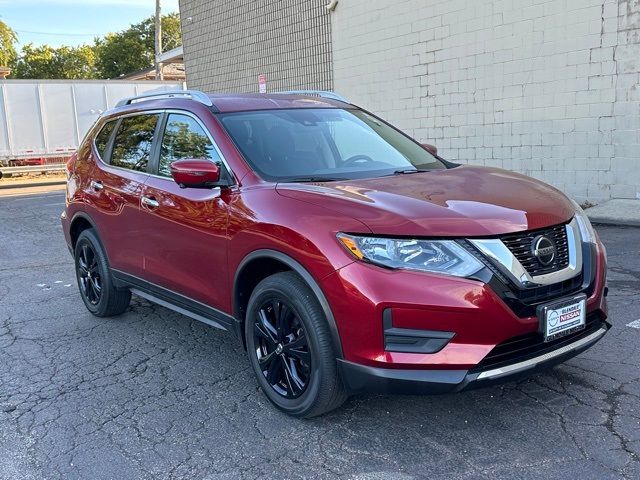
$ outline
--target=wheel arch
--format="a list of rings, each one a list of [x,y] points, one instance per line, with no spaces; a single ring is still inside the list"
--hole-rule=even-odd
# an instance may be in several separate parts
[[[100,237],[96,225],[94,221],[89,215],[84,212],[77,212],[73,217],[70,223],[69,231],[71,242],[72,242],[71,247],[75,248],[76,243],[79,236],[81,232],[89,228],[93,228],[96,232],[99,239]]]
[[[73,215],[70,225],[69,230],[71,242],[72,254],[78,238],[82,231],[86,230],[88,228],[92,228],[95,232],[101,247],[107,260],[107,264],[111,265],[109,258],[109,253],[105,247],[100,231],[92,217],[85,212],[79,211]]]
[[[280,271],[292,271],[300,276],[313,292],[318,300],[327,320],[338,359],[343,357],[342,346],[336,322],[328,301],[318,283],[303,265],[288,255],[278,251],[267,249],[261,249],[250,253],[239,264],[235,274],[233,285],[233,300],[234,316],[240,321],[241,329],[244,329],[244,317],[247,304],[251,293],[260,280]],[[259,277],[251,276],[252,272],[264,265],[268,266],[266,275]],[[244,335],[242,337],[244,344]]]

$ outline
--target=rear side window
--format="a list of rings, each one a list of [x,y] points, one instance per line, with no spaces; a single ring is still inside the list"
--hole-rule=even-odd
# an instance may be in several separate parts
[[[145,172],[149,161],[154,134],[159,117],[156,113],[152,115],[137,115],[122,118],[120,125],[117,130],[112,151],[110,164],[114,166],[138,171]]]
[[[105,157],[106,149],[107,145],[116,123],[116,120],[105,123],[95,138],[95,145],[98,153],[103,160],[107,161]]]
[[[182,159],[209,159],[215,161],[221,160],[216,150],[205,131],[195,119],[187,115],[173,113],[168,116],[161,147],[158,174],[162,176],[171,177],[170,166],[174,161]]]

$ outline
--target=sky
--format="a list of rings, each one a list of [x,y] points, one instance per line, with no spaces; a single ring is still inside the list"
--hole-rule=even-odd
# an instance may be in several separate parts
[[[54,46],[67,45],[74,46],[91,43],[94,37],[125,29],[130,25],[155,14],[155,0],[0,0],[0,19],[17,32],[19,39],[18,49],[24,44],[31,42],[37,45],[46,44]],[[178,12],[178,0],[161,0],[162,13]]]

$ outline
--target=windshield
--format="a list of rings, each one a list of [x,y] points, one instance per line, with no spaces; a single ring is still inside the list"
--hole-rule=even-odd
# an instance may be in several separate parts
[[[247,160],[260,176],[269,181],[313,181],[367,178],[404,173],[447,168],[443,163],[410,138],[376,118],[360,110],[324,109],[281,109],[220,114],[219,118]]]

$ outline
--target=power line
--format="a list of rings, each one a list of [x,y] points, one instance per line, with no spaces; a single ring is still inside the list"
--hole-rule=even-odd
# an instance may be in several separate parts
[[[31,31],[29,30],[15,30],[16,32],[21,33],[36,34],[40,35],[63,36],[102,36],[105,34],[95,33],[74,33],[52,32]]]

